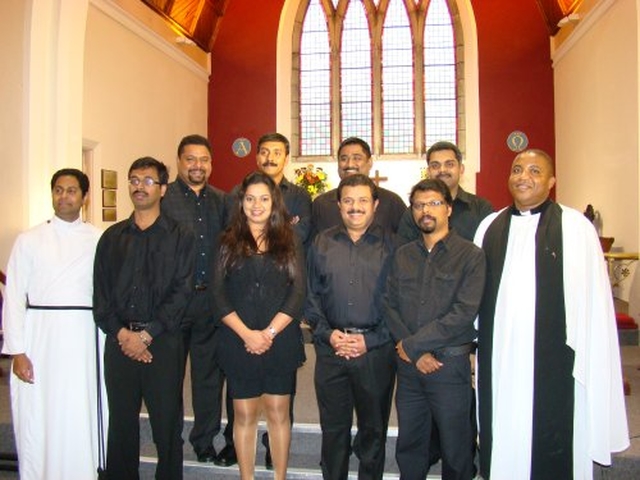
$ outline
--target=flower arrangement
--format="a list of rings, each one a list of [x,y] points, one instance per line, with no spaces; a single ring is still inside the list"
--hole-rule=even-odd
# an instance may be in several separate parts
[[[327,175],[322,168],[313,166],[313,164],[309,164],[305,167],[302,167],[295,170],[295,178],[294,183],[307,191],[310,195],[313,198],[325,192],[329,187],[327,180]]]

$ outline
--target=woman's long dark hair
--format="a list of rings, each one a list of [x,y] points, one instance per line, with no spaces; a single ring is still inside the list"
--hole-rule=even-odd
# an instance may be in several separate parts
[[[221,237],[220,260],[222,268],[227,273],[234,268],[239,266],[242,260],[258,253],[258,245],[249,228],[247,218],[242,207],[244,197],[249,186],[257,184],[263,184],[267,186],[271,195],[272,203],[271,215],[265,228],[264,237],[267,253],[274,258],[279,268],[287,271],[290,281],[294,279],[296,268],[296,250],[294,240],[294,234],[280,189],[270,177],[262,172],[257,171],[249,174],[245,177],[234,199],[231,215],[231,221]]]

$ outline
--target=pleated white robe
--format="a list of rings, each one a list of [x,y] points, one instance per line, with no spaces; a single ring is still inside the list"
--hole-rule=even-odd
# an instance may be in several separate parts
[[[623,391],[620,356],[613,303],[606,266],[595,229],[580,212],[561,205],[564,261],[564,291],[568,346],[574,350],[575,358],[573,372],[575,394],[573,448],[574,480],[592,480],[594,462],[610,466],[612,452],[620,452],[630,446]],[[530,478],[533,410],[533,389],[536,288],[535,236],[540,214],[512,217],[505,259],[495,311],[492,361],[493,415],[492,422],[493,444],[491,459],[491,480],[524,480]],[[480,246],[488,228],[500,212],[496,212],[485,219],[476,232],[475,243]]]
[[[21,480],[86,480],[97,477],[97,403],[95,327],[91,310],[49,310],[27,309],[27,299],[32,306],[92,306],[93,263],[96,245],[101,233],[98,229],[81,221],[67,222],[56,217],[20,235],[13,248],[8,265],[3,316],[4,342],[2,352],[8,354],[26,353],[33,365],[34,384],[27,384],[11,374],[11,404]]]

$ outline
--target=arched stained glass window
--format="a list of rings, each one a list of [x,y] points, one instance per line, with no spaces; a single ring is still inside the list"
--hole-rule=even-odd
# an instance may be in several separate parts
[[[402,0],[390,0],[382,32],[382,144],[384,153],[405,153],[413,151],[414,143],[414,119],[413,48],[408,14]]]
[[[343,137],[357,136],[370,143],[372,128],[372,88],[371,51],[370,33],[363,4],[357,1],[349,3],[343,23],[340,60],[341,128]]]
[[[304,34],[301,38],[300,45],[300,94],[299,98],[300,136],[301,141],[300,150],[305,155],[326,155],[326,146],[330,144],[331,132],[331,113],[330,58],[329,37],[327,26],[319,0],[312,0],[305,15],[304,26]]]
[[[464,132],[463,117],[457,110],[461,96],[456,87],[464,61],[455,54],[463,50],[457,22],[455,0],[301,0],[297,17],[299,26],[293,39],[293,56],[292,153],[294,157],[333,157],[341,140],[349,136],[359,136],[370,143],[375,154],[383,158],[416,158],[435,141],[445,139],[460,143],[460,132]]]
[[[456,126],[457,122],[456,109],[456,81],[455,44],[450,13],[445,0],[431,0],[426,19],[424,49],[425,107],[426,145],[430,145],[439,140],[446,140],[456,142]]]

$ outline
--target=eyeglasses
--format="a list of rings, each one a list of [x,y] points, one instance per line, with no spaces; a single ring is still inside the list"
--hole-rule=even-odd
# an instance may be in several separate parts
[[[433,201],[424,202],[420,202],[412,203],[412,208],[417,211],[423,211],[425,207],[433,208],[445,205],[446,202],[441,200],[431,200]]]
[[[161,182],[158,181],[151,177],[148,177],[148,176],[141,179],[137,177],[130,177],[128,180],[129,184],[135,187],[137,187],[141,184],[142,184],[147,187],[150,187],[154,185],[161,185]]]

